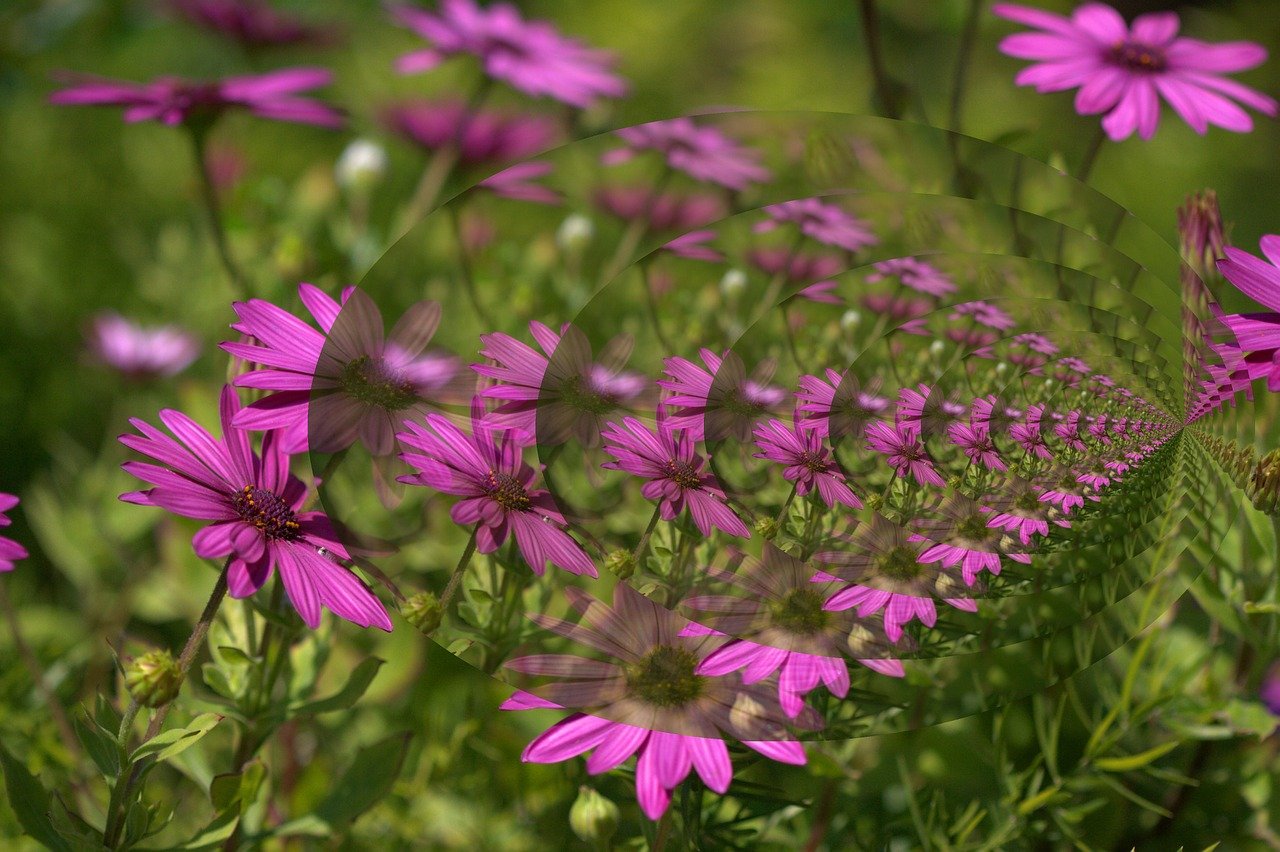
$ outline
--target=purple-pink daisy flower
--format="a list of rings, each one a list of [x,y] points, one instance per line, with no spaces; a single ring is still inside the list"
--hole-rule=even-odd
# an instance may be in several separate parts
[[[688,116],[652,122],[618,130],[617,134],[629,147],[608,152],[605,156],[606,164],[616,164],[630,159],[637,151],[652,150],[662,154],[670,168],[683,172],[692,178],[736,190],[742,190],[750,184],[768,181],[771,173],[758,163],[758,154],[734,141],[716,128],[696,125]]]
[[[750,533],[746,525],[726,504],[726,496],[713,474],[705,469],[705,460],[695,450],[693,437],[685,430],[675,429],[669,419],[659,419],[656,433],[634,417],[626,417],[620,423],[609,423],[603,429],[604,451],[617,460],[603,464],[605,468],[619,470],[648,479],[640,491],[646,500],[659,500],[660,518],[672,521],[686,506],[703,536],[710,536],[714,527],[731,535],[748,538]]]
[[[770,218],[756,224],[753,229],[757,233],[771,231],[785,223],[795,224],[805,236],[821,243],[853,252],[878,244],[879,240],[871,230],[869,225],[835,204],[816,198],[803,198],[765,206],[762,211]]]
[[[1271,392],[1280,391],[1280,235],[1268,235],[1261,238],[1260,247],[1267,261],[1234,247],[1226,248],[1226,258],[1218,261],[1218,269],[1227,280],[1243,293],[1271,310],[1264,312],[1221,316],[1220,321],[1234,337],[1230,344],[1244,354],[1244,366],[1250,380],[1265,377]]]
[[[961,494],[952,494],[937,509],[936,515],[917,520],[913,526],[930,544],[917,559],[923,564],[937,563],[944,567],[959,567],[966,585],[973,586],[982,570],[998,576],[1001,571],[1001,558],[1006,557],[1025,564],[1030,564],[1031,556],[1008,541],[1000,529],[989,526],[988,511],[979,503]]]
[[[141,326],[113,312],[105,312],[94,318],[88,338],[89,348],[97,360],[131,378],[141,379],[175,375],[188,367],[199,354],[200,342],[190,333],[178,327],[170,325],[155,327]]]
[[[314,25],[276,10],[260,0],[170,0],[170,5],[190,21],[233,40],[250,49],[305,43],[324,43],[332,40],[334,36],[332,29]]]
[[[922,485],[944,486],[945,481],[936,469],[918,433],[899,424],[891,424],[877,420],[866,427],[865,434],[868,448],[887,457],[888,464],[893,467],[897,475],[905,478],[909,475]]]
[[[167,77],[143,84],[79,75],[63,75],[68,87],[51,95],[50,102],[62,105],[99,105],[125,107],[124,118],[127,122],[154,120],[170,125],[189,124],[205,125],[229,109],[245,109],[262,118],[339,128],[345,121],[342,111],[326,104],[298,96],[301,92],[327,85],[332,81],[332,72],[322,68],[291,68],[256,76],[231,77],[216,81],[200,82]]]
[[[350,558],[325,513],[300,511],[308,495],[304,483],[289,472],[289,458],[274,431],[265,435],[260,455],[253,450],[247,433],[233,424],[241,406],[232,387],[226,386],[221,393],[220,414],[223,437],[218,439],[182,412],[164,409],[158,416],[174,437],[137,418],[129,421],[140,434],[121,435],[120,442],[161,465],[131,460],[121,467],[153,488],[125,493],[119,498],[125,502],[158,507],[178,515],[212,522],[193,537],[194,551],[202,558],[228,558],[227,585],[232,597],[243,598],[256,592],[267,580],[273,568],[278,569],[289,599],[306,624],[315,629],[320,624],[322,606],[352,623],[389,630],[393,627],[380,601],[354,574],[321,553],[327,551],[344,560]]]
[[[1200,135],[1212,124],[1237,132],[1251,131],[1252,119],[1235,101],[1274,117],[1278,106],[1275,100],[1222,75],[1257,67],[1268,57],[1263,46],[1247,41],[1212,44],[1193,39],[1177,37],[1180,23],[1177,13],[1164,12],[1139,15],[1129,27],[1115,8],[1092,1],[1077,8],[1069,18],[1038,9],[1010,4],[996,4],[994,14],[1040,30],[1006,37],[999,47],[1004,54],[1036,62],[1016,75],[1016,84],[1034,86],[1042,93],[1078,88],[1074,106],[1081,115],[1105,113],[1101,126],[1112,140],[1123,140],[1136,131],[1142,139],[1151,139],[1157,128],[1161,97]]]
[[[950,277],[930,264],[915,258],[907,257],[887,260],[873,264],[873,272],[869,274],[866,279],[869,284],[888,279],[896,278],[904,287],[930,296],[941,297],[956,291],[957,287]]]
[[[574,574],[598,577],[597,569],[580,545],[563,528],[566,523],[548,490],[534,488],[536,472],[523,458],[524,443],[518,430],[502,429],[481,419],[479,405],[473,405],[470,436],[438,412],[427,414],[423,422],[408,420],[403,424],[408,430],[395,436],[408,449],[400,458],[419,472],[399,477],[400,482],[427,487],[463,498],[450,509],[450,516],[458,525],[475,525],[476,550],[481,553],[493,553],[513,534],[522,557],[536,575],[542,576],[547,562]]]
[[[628,91],[624,80],[613,72],[614,59],[609,53],[587,47],[579,41],[565,36],[544,20],[524,20],[515,5],[500,2],[484,8],[469,0],[443,0],[437,13],[405,4],[391,7],[395,20],[431,43],[432,47],[403,55],[395,65],[403,74],[429,71],[454,54],[470,54],[478,59],[486,75],[533,97],[547,97],[583,109],[593,106],[599,98],[619,98]]]
[[[834,442],[844,436],[860,437],[869,423],[881,417],[890,405],[889,399],[876,395],[874,386],[864,389],[851,371],[843,374],[827,367],[824,378],[805,374],[799,378],[799,389],[795,393],[800,402],[795,410],[802,415],[801,426],[805,429],[811,429]]]
[[[971,463],[978,464],[990,470],[1005,472],[1007,467],[1000,454],[993,437],[985,426],[971,422],[970,424],[952,423],[947,426],[947,433],[952,443],[961,448]]]
[[[556,124],[548,118],[534,115],[509,115],[488,111],[469,110],[462,102],[454,100],[437,101],[413,100],[394,104],[381,109],[381,119],[385,126],[405,139],[427,151],[434,151],[444,148],[455,148],[459,162],[465,165],[479,165],[523,159],[550,148],[559,135]]]
[[[768,362],[759,365],[752,378],[748,376],[741,358],[731,349],[722,356],[704,347],[699,353],[705,368],[683,357],[669,357],[664,360],[666,378],[656,383],[672,393],[665,402],[676,409],[669,419],[673,428],[686,430],[694,440],[712,441],[732,437],[744,442],[749,440],[755,420],[787,399],[783,389],[765,384],[773,366]]]
[[[7,572],[13,570],[15,561],[25,558],[29,555],[25,547],[13,540],[6,537],[0,536],[0,572]],[[19,498],[14,495],[6,493],[0,493],[0,528],[8,527],[12,522],[6,515],[19,504]]]
[[[799,421],[795,419],[790,427],[776,418],[756,426],[754,432],[756,445],[761,451],[754,456],[786,465],[783,474],[785,479],[794,483],[798,495],[805,496],[815,489],[828,507],[833,508],[839,503],[859,510],[863,504],[849,487],[830,450],[816,431],[801,428]]]

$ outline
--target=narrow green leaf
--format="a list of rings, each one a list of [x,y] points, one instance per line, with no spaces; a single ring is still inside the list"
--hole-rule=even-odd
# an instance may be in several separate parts
[[[1159,745],[1137,754],[1122,757],[1106,758],[1100,758],[1094,761],[1095,765],[1099,768],[1111,772],[1126,772],[1141,768],[1149,764],[1178,747],[1181,743],[1177,739]]]
[[[229,665],[238,666],[247,666],[255,663],[255,659],[251,657],[242,650],[233,646],[228,646],[224,645],[217,648],[218,655],[223,662]]]
[[[12,756],[4,747],[0,745],[0,763],[3,767],[9,802],[22,827],[30,837],[55,852],[73,852],[72,847],[55,829],[50,818],[49,796],[41,784],[28,770],[25,765]]]
[[[370,657],[361,662],[352,672],[343,688],[336,694],[316,701],[300,703],[290,707],[290,715],[310,715],[347,709],[354,705],[369,687],[384,661],[380,658]]]
[[[221,714],[208,713],[198,716],[186,727],[165,731],[138,747],[130,757],[130,763],[135,762],[145,757],[154,756],[155,762],[162,762],[180,753],[196,743],[214,728],[224,718]]]
[[[104,730],[84,711],[74,713],[72,720],[73,727],[78,738],[95,765],[106,778],[113,779],[118,776],[125,756],[112,733]]]
[[[1050,803],[1060,792],[1060,787],[1056,785],[1049,787],[1037,794],[1025,800],[1019,804],[1017,810],[1020,815],[1027,815]]]

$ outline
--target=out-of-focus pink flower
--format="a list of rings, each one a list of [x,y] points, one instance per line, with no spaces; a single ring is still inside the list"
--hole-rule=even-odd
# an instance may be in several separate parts
[[[456,148],[459,161],[467,165],[497,163],[523,159],[547,149],[558,139],[559,132],[555,122],[545,117],[533,115],[507,115],[495,112],[469,110],[463,102],[452,100],[435,101],[416,100],[397,103],[381,109],[381,119],[386,126],[410,142],[428,151],[446,148]]]
[[[324,44],[333,42],[337,37],[333,27],[318,26],[274,9],[259,0],[170,0],[170,5],[184,17],[193,23],[233,40],[250,49],[299,44]]]
[[[802,233],[815,241],[851,252],[857,252],[880,242],[867,223],[855,217],[837,205],[818,198],[805,198],[765,206],[762,211],[770,218],[756,224],[752,230],[758,233],[774,230],[782,224],[789,223],[796,225]]]
[[[750,184],[767,181],[771,173],[758,163],[758,154],[734,141],[716,128],[698,126],[687,116],[620,129],[616,134],[629,146],[606,153],[605,161],[608,165],[624,162],[641,150],[652,150],[662,154],[670,168],[684,172],[693,178],[740,191]]]
[[[149,378],[175,375],[188,367],[199,354],[199,342],[192,334],[176,326],[168,325],[151,328],[138,325],[114,312],[106,312],[95,317],[88,340],[90,350],[99,361],[132,378]]]
[[[28,553],[25,547],[13,540],[6,537],[0,536],[0,572],[7,572],[13,570],[15,561],[27,557]],[[12,522],[6,515],[19,504],[19,498],[14,495],[6,493],[0,493],[0,528],[8,527]]]

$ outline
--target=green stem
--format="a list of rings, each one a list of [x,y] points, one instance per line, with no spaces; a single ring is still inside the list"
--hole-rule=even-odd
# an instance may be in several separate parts
[[[956,133],[962,133],[963,115],[963,102],[973,50],[981,17],[983,0],[970,0],[968,11],[961,35],[958,56],[953,76],[954,82],[951,94],[949,109],[949,128]]]
[[[653,532],[660,517],[661,507],[661,502],[655,508],[636,548],[633,554],[633,560],[638,567],[648,547],[649,542]]]
[[[440,604],[442,612],[447,612],[451,602],[456,595],[462,578],[476,549],[476,542],[479,524],[472,531],[465,548],[440,598]]]
[[[190,133],[202,199],[210,224],[211,232],[221,264],[238,296],[246,300],[251,294],[248,281],[232,257],[222,217],[221,208],[207,159],[207,128],[194,128]]]
[[[895,86],[888,76],[884,63],[880,35],[880,24],[876,0],[860,0],[859,7],[876,98],[887,117],[893,119],[901,119],[902,112]]]

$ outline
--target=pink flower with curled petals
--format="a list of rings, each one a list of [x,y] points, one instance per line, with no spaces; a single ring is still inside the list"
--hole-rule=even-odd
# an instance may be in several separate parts
[[[745,442],[750,439],[752,426],[757,419],[784,401],[787,395],[784,390],[766,383],[774,368],[771,362],[762,362],[749,377],[741,358],[735,351],[729,350],[722,356],[704,347],[699,353],[704,367],[682,357],[664,358],[665,377],[656,383],[672,393],[664,402],[676,409],[669,419],[673,428],[686,430],[694,440],[714,441],[729,437]]]
[[[887,260],[873,264],[873,272],[866,277],[867,283],[875,283],[882,280],[895,279],[904,287],[930,296],[940,298],[956,291],[957,287],[950,277],[930,264],[915,258],[907,257]]]
[[[322,68],[291,68],[256,76],[232,77],[210,82],[196,82],[167,77],[143,84],[71,74],[62,75],[68,86],[50,96],[50,103],[62,105],[96,105],[125,107],[124,117],[127,122],[154,120],[170,125],[205,125],[230,109],[244,109],[263,118],[337,128],[346,122],[340,110],[323,103],[298,96],[299,92],[327,85],[332,81],[332,72]]]
[[[522,159],[546,150],[558,139],[559,131],[553,120],[535,115],[510,115],[488,111],[469,110],[463,102],[454,100],[433,101],[411,100],[390,105],[380,110],[383,124],[403,138],[426,151],[451,148],[456,151],[459,162],[465,165],[493,164]]]
[[[986,469],[1003,472],[1008,468],[1002,459],[993,437],[986,428],[975,424],[951,423],[946,429],[951,442],[960,447],[971,463],[983,465]]]
[[[323,44],[334,41],[336,34],[333,28],[314,25],[276,10],[260,0],[169,0],[169,4],[191,22],[220,34],[250,49],[299,44]]]
[[[529,675],[555,677],[555,681],[518,693],[502,705],[503,709],[567,708],[580,710],[540,734],[523,750],[523,762],[556,763],[593,751],[585,767],[590,774],[606,773],[636,755],[636,797],[646,817],[656,820],[668,809],[671,791],[693,770],[713,791],[723,794],[732,782],[732,768],[726,739],[738,741],[770,759],[795,765],[807,762],[803,746],[790,735],[771,683],[743,683],[737,676],[710,676],[699,673],[698,667],[724,640],[717,636],[685,634],[690,623],[622,584],[615,587],[612,607],[573,587],[564,589],[571,606],[580,616],[578,624],[538,614],[529,616],[540,626],[605,655],[605,660],[562,654],[542,654],[511,659],[505,667]],[[817,728],[821,721],[811,712],[800,715],[800,724]]]
[[[626,82],[612,71],[615,61],[608,52],[588,48],[579,41],[563,36],[549,22],[523,19],[517,7],[505,2],[482,8],[470,0],[443,0],[437,13],[405,4],[391,7],[392,18],[431,43],[432,47],[401,56],[395,66],[402,75],[430,71],[451,55],[468,54],[478,59],[486,75],[533,97],[548,97],[583,110],[592,106],[601,98],[619,98],[627,92]]]
[[[867,424],[883,416],[891,404],[889,400],[875,394],[879,382],[874,382],[865,390],[851,371],[843,374],[829,368],[825,372],[825,379],[810,375],[800,376],[796,395],[800,401],[795,411],[802,416],[800,424],[802,428],[815,430],[821,436],[836,440],[847,435],[862,436]]]
[[[597,569],[581,546],[563,528],[566,523],[549,491],[532,487],[537,473],[522,459],[523,442],[517,429],[502,429],[484,421],[478,401],[473,401],[471,420],[472,432],[468,435],[441,413],[428,413],[422,421],[406,420],[402,425],[408,430],[395,436],[407,449],[400,458],[419,472],[399,477],[399,482],[427,487],[463,498],[451,506],[450,517],[456,524],[475,527],[476,550],[481,553],[494,553],[512,533],[522,557],[536,575],[542,576],[547,562],[573,574],[598,577]]]
[[[795,483],[797,495],[805,496],[815,489],[828,507],[833,508],[839,503],[856,509],[862,508],[862,503],[849,487],[832,454],[816,431],[803,429],[797,419],[789,426],[776,418],[756,426],[754,431],[756,446],[761,450],[755,456],[785,465],[784,478]]]
[[[322,606],[354,624],[391,631],[392,625],[379,599],[351,572],[322,554],[327,551],[344,560],[350,558],[324,512],[300,512],[307,495],[305,484],[289,472],[289,455],[284,451],[277,432],[267,432],[260,455],[252,450],[247,432],[233,425],[241,403],[228,385],[222,391],[220,409],[223,437],[219,440],[180,411],[162,410],[159,417],[175,438],[137,418],[129,421],[139,433],[120,436],[121,444],[162,464],[131,461],[121,465],[126,472],[152,485],[151,489],[124,493],[121,501],[162,508],[181,516],[212,522],[193,537],[194,551],[202,558],[231,557],[226,574],[229,594],[241,599],[256,592],[267,580],[273,568],[279,570],[289,600],[309,627],[319,627]]]
[[[999,47],[1007,55],[1036,62],[1016,75],[1016,84],[1035,86],[1040,93],[1078,88],[1074,106],[1080,115],[1105,114],[1101,125],[1112,140],[1121,141],[1137,131],[1141,138],[1150,139],[1157,129],[1161,97],[1200,135],[1213,124],[1235,132],[1250,132],[1254,122],[1236,101],[1269,116],[1276,115],[1277,101],[1222,75],[1255,68],[1267,58],[1267,51],[1260,45],[1245,41],[1216,44],[1177,37],[1180,23],[1177,13],[1165,12],[1140,15],[1130,28],[1115,8],[1092,1],[1077,8],[1070,18],[1029,7],[1000,3],[991,8],[994,14],[1040,30],[1007,36]]]
[[[603,465],[607,469],[621,470],[649,480],[640,491],[647,500],[659,500],[661,518],[672,521],[686,506],[703,536],[709,537],[715,527],[730,535],[749,538],[750,533],[744,522],[725,504],[726,496],[712,473],[704,471],[705,460],[694,451],[694,441],[687,431],[676,429],[669,419],[660,418],[655,432],[633,417],[625,417],[621,424],[609,423],[603,428],[604,451],[617,460]]]
[[[762,211],[770,218],[756,224],[752,229],[757,233],[772,231],[784,223],[793,224],[806,236],[818,242],[855,253],[880,242],[867,223],[855,217],[836,204],[817,198],[803,198],[765,206]]]
[[[0,572],[7,572],[13,570],[15,561],[25,558],[29,555],[25,547],[13,540],[6,537],[0,536]],[[12,522],[6,515],[19,504],[19,498],[14,495],[6,493],[0,493],[0,528],[8,527]]]

